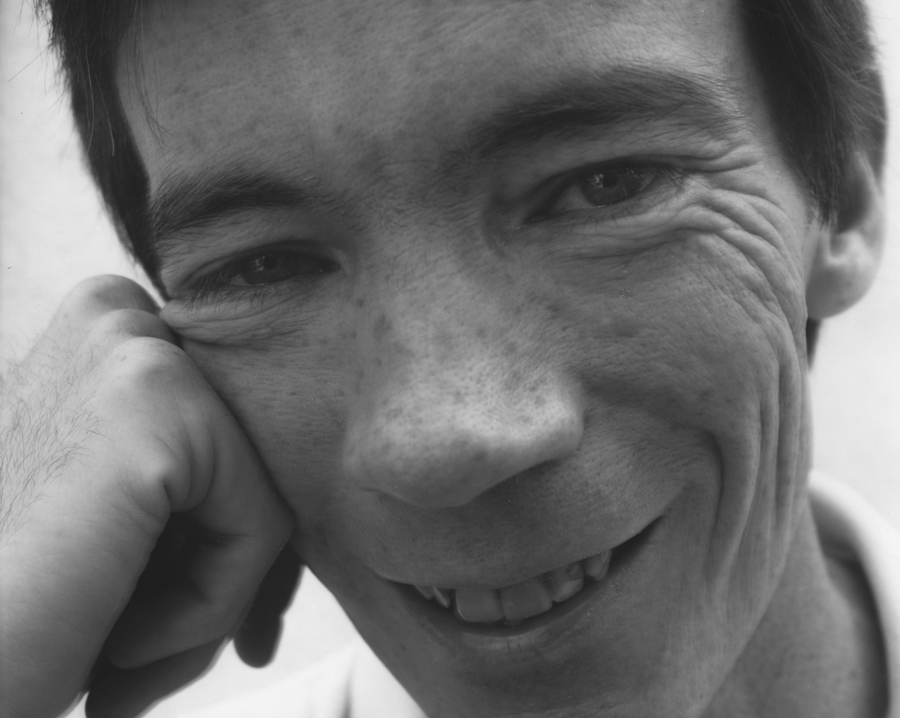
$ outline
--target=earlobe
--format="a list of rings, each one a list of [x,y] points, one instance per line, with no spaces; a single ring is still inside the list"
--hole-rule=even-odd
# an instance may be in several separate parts
[[[849,189],[850,194],[844,202],[836,225],[821,228],[807,278],[807,306],[810,319],[824,319],[844,311],[864,296],[873,282],[881,257],[883,245],[883,207],[880,184],[867,158],[860,155],[854,163]]]

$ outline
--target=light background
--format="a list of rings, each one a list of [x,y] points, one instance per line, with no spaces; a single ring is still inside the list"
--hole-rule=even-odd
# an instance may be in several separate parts
[[[101,273],[119,273],[149,285],[120,249],[85,170],[65,99],[61,97],[54,58],[45,51],[46,36],[23,0],[0,0],[0,372],[25,350],[67,290],[81,278]],[[858,488],[892,522],[900,528],[900,295],[900,216],[900,143],[891,144],[885,177],[888,240],[882,270],[870,295],[849,313],[825,323],[812,380],[813,388],[816,466]],[[209,676],[150,712],[152,718],[173,716],[271,682],[339,648],[355,634],[330,594],[308,573],[288,617],[282,648],[273,665],[263,670],[246,669],[228,647]],[[900,114],[900,1],[875,0],[872,5],[891,115]]]

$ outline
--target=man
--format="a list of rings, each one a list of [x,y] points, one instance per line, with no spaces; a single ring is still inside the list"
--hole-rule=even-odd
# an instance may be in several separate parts
[[[57,715],[88,685],[95,715],[132,715],[198,673],[234,631],[248,660],[264,662],[273,642],[266,603],[281,606],[296,576],[294,553],[333,591],[369,646],[427,716],[885,716],[897,666],[890,661],[895,619],[873,587],[886,581],[860,569],[869,544],[847,557],[860,514],[824,497],[814,517],[807,489],[810,439],[806,349],[818,321],[852,305],[870,285],[881,246],[878,180],[884,119],[862,9],[855,3],[708,0],[425,4],[413,1],[197,2],[60,5],[54,17],[92,167],[126,238],[167,300],[161,309],[128,281],[102,277],[76,288],[29,356],[7,380],[3,406],[2,699],[6,716]],[[353,682],[335,683],[333,716],[345,713]]]

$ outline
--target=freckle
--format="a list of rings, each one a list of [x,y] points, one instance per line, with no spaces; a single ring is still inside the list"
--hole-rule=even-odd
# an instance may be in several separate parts
[[[454,338],[452,334],[445,329],[439,329],[436,336],[436,344],[445,352],[451,350],[454,344]]]
[[[391,350],[396,356],[401,357],[412,357],[414,354],[414,352],[401,342],[393,342],[391,345]]]
[[[637,336],[638,332],[638,327],[634,322],[626,320],[617,320],[613,322],[613,331],[615,336],[623,338],[631,338]]]
[[[373,329],[373,335],[377,343],[378,342],[382,341],[384,337],[390,329],[390,322],[384,313],[380,314],[375,323]]]
[[[385,419],[388,421],[393,421],[398,419],[402,417],[403,413],[403,409],[395,407],[385,412]]]
[[[516,354],[518,352],[519,346],[517,342],[513,340],[509,340],[505,345],[504,349],[507,354],[512,355]]]
[[[358,308],[362,308],[365,306],[366,302],[365,303],[365,298],[361,297],[358,297],[355,301],[355,303]]]
[[[556,302],[552,302],[547,305],[547,310],[551,316],[555,317],[559,315],[564,311],[560,303]]]

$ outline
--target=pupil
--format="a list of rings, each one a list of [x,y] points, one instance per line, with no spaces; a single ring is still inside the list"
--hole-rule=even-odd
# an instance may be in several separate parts
[[[583,179],[582,190],[585,197],[593,204],[597,206],[605,206],[620,202],[640,192],[650,181],[645,172],[637,171],[631,168],[617,168],[613,167],[592,173]]]
[[[276,252],[265,254],[254,259],[247,264],[245,271],[241,273],[243,281],[248,284],[265,284],[280,281],[291,277],[297,274],[300,268],[298,259],[290,255]]]

